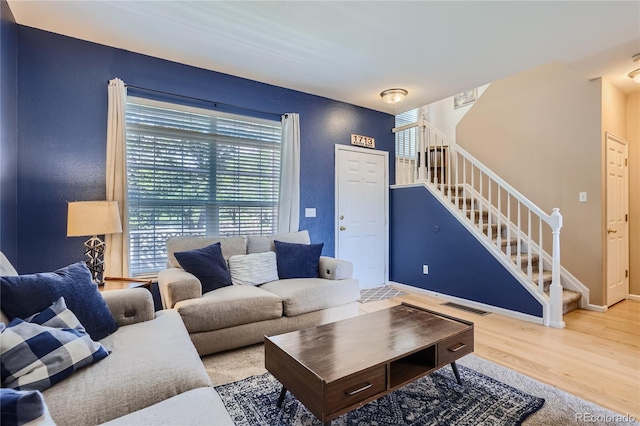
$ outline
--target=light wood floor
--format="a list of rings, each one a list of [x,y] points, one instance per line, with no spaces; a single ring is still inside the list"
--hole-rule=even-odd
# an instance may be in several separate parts
[[[370,312],[392,306],[403,301],[474,322],[475,334],[475,354],[481,357],[519,372],[622,414],[628,414],[640,420],[640,302],[628,300],[616,304],[605,313],[581,310],[571,312],[563,317],[567,327],[563,329],[550,328],[493,313],[481,316],[441,305],[445,301],[432,297],[414,293],[382,301],[361,304],[361,310]]]

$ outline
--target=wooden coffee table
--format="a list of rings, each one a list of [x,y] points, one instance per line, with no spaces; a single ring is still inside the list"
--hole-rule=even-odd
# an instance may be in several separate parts
[[[465,355],[473,352],[474,342],[473,323],[403,303],[391,308],[312,328],[265,338],[265,367],[283,386],[278,403],[280,408],[287,389],[324,424],[330,424],[331,420],[395,390],[450,363],[457,380],[462,385],[455,361]]]

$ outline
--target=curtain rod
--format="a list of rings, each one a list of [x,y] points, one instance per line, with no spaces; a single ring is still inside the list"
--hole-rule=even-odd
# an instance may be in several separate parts
[[[217,107],[220,106],[224,106],[245,111],[250,112],[266,115],[276,116],[280,117],[283,115],[288,115],[285,113],[277,113],[259,110],[248,108],[226,103],[221,102],[213,101],[206,99],[194,97],[172,93],[164,91],[146,88],[143,87],[125,84],[125,87],[145,91],[187,99],[213,104]]]

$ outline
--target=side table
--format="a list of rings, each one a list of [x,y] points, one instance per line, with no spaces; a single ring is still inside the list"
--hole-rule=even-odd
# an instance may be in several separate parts
[[[151,290],[152,280],[148,279],[140,279],[121,277],[105,277],[103,284],[98,286],[98,290],[101,292],[106,291],[135,288],[142,287]]]

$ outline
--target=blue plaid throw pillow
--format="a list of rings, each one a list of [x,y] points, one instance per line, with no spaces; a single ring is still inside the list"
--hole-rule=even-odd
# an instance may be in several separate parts
[[[64,379],[80,368],[106,357],[109,353],[101,344],[93,341],[73,313],[67,307],[62,296],[53,305],[41,312],[24,320],[16,318],[2,331],[0,341],[0,373],[3,386],[21,390],[43,390]]]
[[[42,395],[39,391],[17,391],[13,389],[3,388],[0,391],[0,401],[1,413],[0,424],[7,426],[37,425],[41,426],[50,425],[55,426]]]

